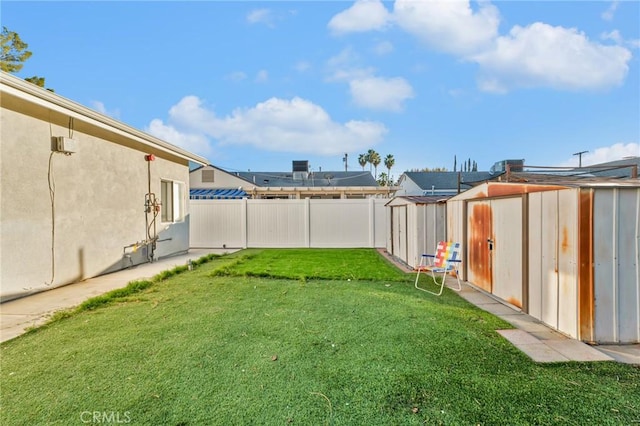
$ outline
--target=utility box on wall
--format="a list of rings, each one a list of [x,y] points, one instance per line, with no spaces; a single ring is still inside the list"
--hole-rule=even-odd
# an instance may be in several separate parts
[[[66,154],[71,154],[77,152],[77,141],[71,138],[62,136],[52,137],[52,151],[58,152]]]

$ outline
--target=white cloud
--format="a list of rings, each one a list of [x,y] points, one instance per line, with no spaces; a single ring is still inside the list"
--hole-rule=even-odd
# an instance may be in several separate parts
[[[114,118],[119,119],[120,117],[120,112],[118,109],[112,110],[107,110],[107,109],[103,102],[99,101],[91,101],[91,105],[93,109],[100,113],[108,116]]]
[[[411,85],[404,79],[399,77],[391,78],[375,77],[375,69],[371,67],[366,68],[359,66],[359,56],[350,48],[345,48],[337,55],[329,59],[327,66],[329,74],[328,81],[337,82],[345,82],[349,84],[349,92],[354,103],[359,106],[365,108],[398,112],[402,110],[404,101],[414,97],[414,91]]]
[[[203,153],[204,148],[200,145],[205,140],[214,139],[223,145],[249,145],[261,150],[326,155],[334,155],[349,151],[358,151],[375,145],[380,142],[387,132],[387,128],[380,122],[352,120],[344,123],[334,122],[324,109],[307,100],[299,98],[286,99],[272,98],[253,107],[237,109],[225,117],[219,117],[212,111],[207,109],[199,98],[192,96],[187,96],[169,110],[168,125],[157,119],[152,121],[148,131],[180,146],[196,146],[193,152]]]
[[[274,27],[274,17],[272,13],[269,9],[256,9],[251,11],[250,11],[246,18],[250,24],[256,24],[261,23],[271,28]]]
[[[254,82],[261,83],[268,81],[269,76],[268,75],[268,71],[264,70],[260,70],[257,74]]]
[[[610,5],[608,9],[601,14],[602,19],[606,20],[607,21],[612,21],[614,17],[614,15],[617,9],[619,2],[618,0],[614,0]]]
[[[411,85],[407,81],[402,78],[388,78],[371,77],[362,79],[355,79],[349,82],[351,96],[356,104],[362,107],[378,110],[385,110],[397,112],[403,110],[403,104],[406,100],[414,97],[414,91]]]
[[[296,63],[294,67],[298,72],[304,72],[310,69],[311,69],[311,63],[307,61],[300,61]]]
[[[239,71],[235,71],[225,76],[225,79],[237,82],[240,81],[244,80],[247,78],[247,74],[245,72]]]
[[[616,45],[606,45],[589,40],[585,33],[573,28],[555,27],[542,22],[536,22],[526,26],[515,26],[504,36],[499,35],[500,15],[496,6],[485,0],[472,3],[468,0],[430,1],[396,0],[391,15],[386,10],[378,16],[374,13],[367,14],[368,7],[373,10],[385,9],[378,1],[369,2],[362,0],[333,18],[329,25],[332,30],[345,32],[374,30],[393,23],[434,49],[451,54],[462,60],[476,63],[480,66],[478,82],[480,90],[495,93],[505,93],[515,88],[549,87],[559,90],[602,90],[621,85],[626,78],[632,56],[630,50],[640,47],[640,40],[624,40],[618,30],[600,35],[605,40],[612,40]],[[373,75],[373,71],[356,65],[336,67],[332,79],[347,81]],[[618,6],[618,1],[614,1],[603,15],[604,19],[612,18]]]
[[[613,30],[610,32],[606,33],[606,32],[601,34],[601,39],[606,40],[610,40],[616,43],[617,44],[621,44],[623,41],[622,37],[619,31],[617,30]]]
[[[608,40],[612,41],[616,44],[626,46],[632,49],[640,48],[640,40],[636,39],[631,39],[625,40],[619,31],[620,30],[611,30],[613,31],[601,33],[600,38],[603,40]]]
[[[586,153],[582,154],[582,166],[594,165],[607,162],[620,160],[626,157],[640,157],[640,143],[617,143],[613,145],[605,147],[600,147]],[[559,165],[565,167],[577,167],[579,164],[579,159],[576,155]]]
[[[582,32],[537,22],[526,27],[514,26],[509,35],[500,37],[496,41],[495,48],[472,57],[481,67],[481,88],[489,87],[504,90],[511,87],[534,87],[541,86],[567,90],[579,90],[604,89],[621,84],[626,76],[629,68],[628,63],[631,58],[631,51],[619,46],[609,46],[591,42]]]
[[[394,49],[394,47],[392,43],[388,41],[383,41],[376,44],[373,49],[374,53],[381,56],[384,55],[391,53]]]
[[[201,134],[196,134],[179,131],[173,126],[165,124],[159,119],[154,119],[145,130],[148,133],[158,138],[173,144],[189,151],[205,157],[209,156],[213,153],[213,149],[207,137]]]
[[[357,0],[350,8],[333,16],[328,25],[328,27],[332,33],[337,35],[358,32],[364,32],[374,30],[382,30],[386,28],[389,22],[390,14],[380,0]]]
[[[415,36],[433,48],[444,52],[462,55],[474,53],[486,48],[497,36],[500,19],[498,9],[487,1],[479,2],[477,11],[473,11],[468,0],[434,1],[396,0],[394,7],[394,19],[401,28]]]
[[[327,62],[327,66],[329,74],[328,81],[345,81],[347,82],[354,79],[360,79],[370,77],[376,72],[372,67],[365,68],[360,65],[359,56],[355,53],[353,49],[348,47],[344,49],[338,54],[330,58]]]

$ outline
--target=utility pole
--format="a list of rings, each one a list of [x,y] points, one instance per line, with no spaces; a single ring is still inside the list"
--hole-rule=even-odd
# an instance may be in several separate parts
[[[345,172],[347,172],[348,166],[348,153],[345,153],[343,159],[345,170]]]
[[[584,153],[588,153],[589,151],[584,150],[586,151],[582,151],[572,154],[575,156],[577,155],[579,158],[579,168],[582,168],[582,156]]]

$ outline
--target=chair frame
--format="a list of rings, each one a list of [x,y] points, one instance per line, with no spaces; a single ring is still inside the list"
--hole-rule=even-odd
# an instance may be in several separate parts
[[[445,241],[440,241],[437,246],[436,254],[422,254],[420,262],[417,268],[415,287],[420,290],[439,296],[442,294],[444,287],[447,274],[454,272],[457,282],[457,288],[449,287],[453,290],[458,291],[462,290],[459,274],[458,266],[461,262],[460,255],[460,243],[449,242]],[[430,273],[435,283],[440,287],[438,292],[431,291],[427,289],[418,286],[419,277],[421,272]],[[435,274],[441,274],[440,282]]]

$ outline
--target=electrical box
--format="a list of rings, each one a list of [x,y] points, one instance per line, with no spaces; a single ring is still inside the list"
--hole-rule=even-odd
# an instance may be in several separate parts
[[[77,141],[71,138],[65,137],[63,136],[53,137],[52,149],[55,151],[67,154],[71,154],[77,152]]]

